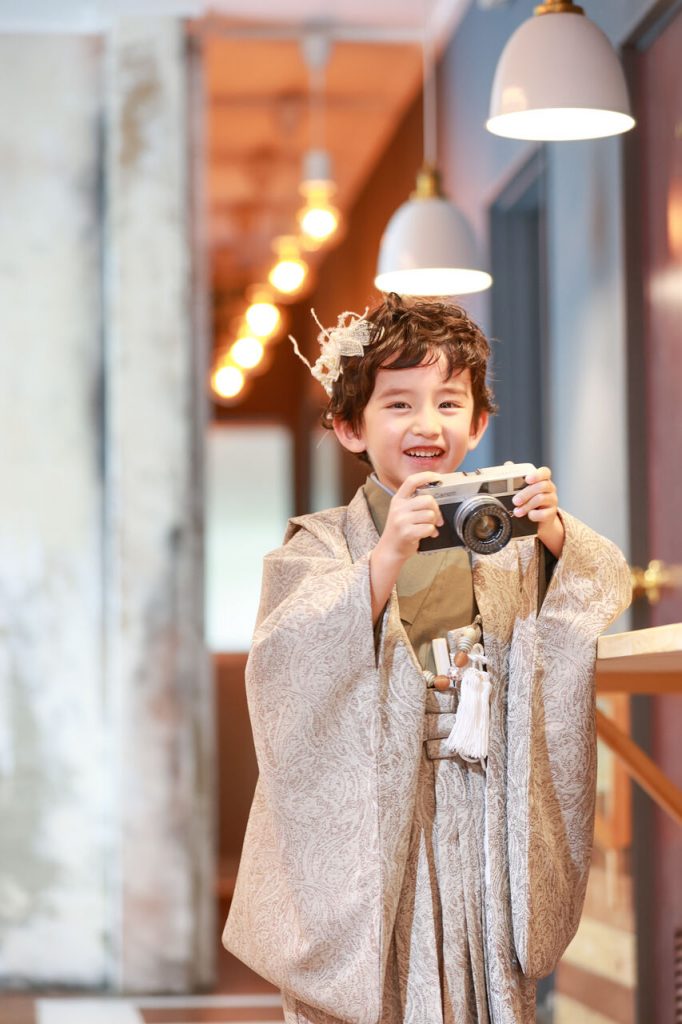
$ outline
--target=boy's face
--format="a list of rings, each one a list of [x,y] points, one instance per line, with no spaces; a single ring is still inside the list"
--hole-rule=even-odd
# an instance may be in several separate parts
[[[469,368],[464,369],[448,378],[446,362],[441,354],[436,362],[405,369],[378,369],[374,390],[363,414],[362,425],[356,433],[346,421],[334,420],[334,429],[343,446],[356,453],[366,451],[379,481],[396,491],[409,475],[427,470],[445,474],[456,470],[468,452],[476,447],[486,428],[488,420],[488,412],[480,412],[477,424],[473,423],[474,405]]]

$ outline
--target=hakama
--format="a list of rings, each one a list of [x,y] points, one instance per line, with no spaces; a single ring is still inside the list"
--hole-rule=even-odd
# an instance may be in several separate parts
[[[454,724],[458,698],[454,690],[443,692],[427,687],[423,731],[414,813],[404,876],[386,968],[381,1024],[489,1024],[483,933],[483,903],[484,866],[482,862],[485,789],[484,771],[481,765],[467,763],[448,751],[444,743]],[[461,549],[410,558],[396,584],[402,625],[422,668],[434,671],[430,639],[471,622],[475,614],[472,576],[467,553]],[[284,993],[285,1020],[290,1024],[340,1024],[340,1018],[332,1018]],[[390,497],[370,478],[363,489],[378,533],[383,532]]]

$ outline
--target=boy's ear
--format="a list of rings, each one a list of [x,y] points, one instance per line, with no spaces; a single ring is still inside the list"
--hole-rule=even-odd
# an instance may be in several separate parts
[[[468,443],[468,450],[473,451],[476,447],[484,434],[489,422],[489,414],[485,409],[479,413],[477,421],[472,421]]]
[[[348,450],[354,453],[359,453],[366,450],[366,446],[364,441],[361,436],[357,433],[350,423],[338,417],[334,417],[333,422],[333,429],[340,443]]]

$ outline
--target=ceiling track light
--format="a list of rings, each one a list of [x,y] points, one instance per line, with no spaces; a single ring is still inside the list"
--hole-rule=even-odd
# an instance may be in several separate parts
[[[490,287],[492,278],[482,265],[473,231],[463,213],[444,196],[436,163],[436,102],[435,63],[432,45],[425,31],[423,53],[423,107],[424,163],[417,176],[416,188],[408,200],[392,215],[381,239],[375,285],[381,291],[416,296],[453,296],[482,291]]]
[[[505,137],[539,141],[565,141],[605,137],[626,132],[634,126],[623,69],[609,39],[585,14],[581,7],[566,0],[547,0],[535,8],[534,16],[520,25],[508,41],[499,60],[493,82],[489,118],[485,125],[491,133]]]

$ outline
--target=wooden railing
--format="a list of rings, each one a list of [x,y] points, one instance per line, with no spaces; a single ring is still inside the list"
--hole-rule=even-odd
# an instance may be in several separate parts
[[[597,667],[597,695],[618,694],[636,695],[675,694],[682,695],[682,623],[619,634],[603,636],[599,641]],[[613,752],[628,775],[640,785],[672,819],[682,826],[682,789],[671,780],[622,728],[601,710],[597,708],[597,729],[599,737]],[[601,832],[608,845],[609,823],[598,816],[596,830],[598,840]]]

